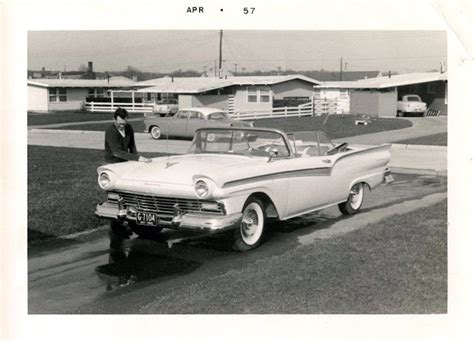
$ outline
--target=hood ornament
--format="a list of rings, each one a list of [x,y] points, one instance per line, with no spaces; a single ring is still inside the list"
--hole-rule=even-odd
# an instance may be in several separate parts
[[[165,168],[166,169],[170,167],[179,163],[180,162],[167,162]]]

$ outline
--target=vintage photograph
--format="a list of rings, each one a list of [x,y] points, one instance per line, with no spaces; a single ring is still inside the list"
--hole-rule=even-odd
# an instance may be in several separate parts
[[[448,310],[448,180],[448,32],[439,30],[251,30],[218,28],[198,30],[34,30],[27,31],[27,163],[28,209],[27,260],[28,314],[319,314],[447,314]]]

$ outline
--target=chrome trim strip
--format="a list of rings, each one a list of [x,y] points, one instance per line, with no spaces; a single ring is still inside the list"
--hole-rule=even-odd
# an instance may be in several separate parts
[[[230,181],[223,184],[223,188],[229,188],[227,187],[237,186],[245,184],[249,182],[259,181],[272,180],[291,177],[296,177],[319,176],[329,176],[331,172],[331,167],[321,167],[319,168],[313,168],[297,170],[279,172],[246,178]]]

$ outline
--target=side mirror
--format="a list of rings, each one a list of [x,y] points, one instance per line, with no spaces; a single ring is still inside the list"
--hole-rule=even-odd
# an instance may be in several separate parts
[[[279,153],[277,149],[276,148],[272,148],[271,150],[270,148],[269,154],[269,158],[267,162],[271,162],[276,156],[278,156]]]

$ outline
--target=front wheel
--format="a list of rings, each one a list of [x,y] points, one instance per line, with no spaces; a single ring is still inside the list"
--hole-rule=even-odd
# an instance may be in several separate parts
[[[153,126],[150,131],[150,134],[153,139],[157,140],[161,138],[161,131],[160,127],[157,126]]]
[[[364,187],[362,183],[358,183],[353,185],[350,191],[347,201],[338,205],[339,209],[343,215],[352,215],[358,212],[362,205],[364,197]]]
[[[263,205],[259,199],[249,199],[244,207],[242,219],[239,228],[234,230],[234,243],[233,247],[234,249],[242,252],[251,250],[257,247],[261,242],[264,231],[265,221],[266,217],[264,212]]]

